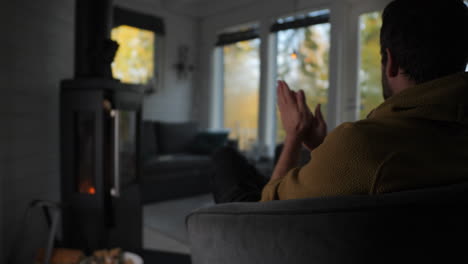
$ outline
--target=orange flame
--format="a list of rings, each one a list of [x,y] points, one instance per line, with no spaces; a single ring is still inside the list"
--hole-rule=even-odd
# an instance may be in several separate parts
[[[79,185],[79,192],[82,193],[87,194],[94,195],[96,194],[96,190],[94,186],[90,180],[83,180]]]

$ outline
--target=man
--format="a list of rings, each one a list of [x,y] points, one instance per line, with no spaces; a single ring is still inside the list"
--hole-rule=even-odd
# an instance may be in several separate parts
[[[382,83],[385,102],[370,113],[366,120],[343,124],[326,136],[326,125],[318,105],[313,115],[306,104],[304,91],[292,92],[284,81],[278,82],[278,105],[286,135],[283,149],[270,181],[263,187],[260,178],[242,159],[234,154],[218,153],[219,170],[217,182],[226,196],[217,195],[219,202],[236,201],[253,201],[260,196],[259,191],[262,187],[261,201],[357,194],[374,194],[458,183],[468,180],[468,74],[464,71],[468,60],[468,9],[461,0],[395,0],[384,9],[381,33]],[[231,170],[224,172],[230,180],[231,188],[219,183],[222,170],[230,167],[243,169],[247,173],[235,178]],[[310,162],[300,168],[294,168],[302,145],[312,152]],[[230,163],[220,161],[226,158],[232,158]]]

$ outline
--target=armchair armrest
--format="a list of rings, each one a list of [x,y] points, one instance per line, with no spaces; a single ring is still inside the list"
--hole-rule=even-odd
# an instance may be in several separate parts
[[[433,263],[435,259],[443,259],[449,256],[462,262],[468,260],[463,243],[457,243],[468,235],[466,207],[468,203],[467,184],[463,185],[372,196],[365,195],[256,203],[240,203],[224,204],[200,209],[190,214],[186,220],[191,248],[193,264],[207,264],[216,263],[233,264],[266,263],[270,264],[289,263],[301,264],[310,263],[399,263],[403,259]]]

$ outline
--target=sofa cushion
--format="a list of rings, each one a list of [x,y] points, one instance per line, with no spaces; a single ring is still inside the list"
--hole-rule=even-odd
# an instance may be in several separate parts
[[[225,131],[220,132],[202,132],[198,133],[188,148],[190,153],[202,155],[210,155],[217,149],[221,147],[226,145],[228,141],[228,136],[229,132]]]
[[[197,135],[198,131],[198,127],[197,123],[192,122],[178,123],[156,122],[156,136],[159,154],[167,154],[182,153],[187,152],[187,148]]]
[[[209,156],[182,154],[176,155],[165,155],[154,157],[145,161],[144,163],[143,170],[144,174],[154,174],[156,178],[159,172],[160,173],[174,172],[186,170],[201,170],[209,168],[211,165],[211,160]]]
[[[142,121],[141,132],[141,137],[140,144],[142,159],[144,160],[150,157],[157,155],[157,149],[156,136],[155,123],[150,121],[144,121],[143,123]]]

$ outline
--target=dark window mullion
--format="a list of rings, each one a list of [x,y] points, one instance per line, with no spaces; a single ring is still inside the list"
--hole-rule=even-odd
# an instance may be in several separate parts
[[[221,34],[218,36],[218,40],[216,44],[216,46],[223,46],[236,43],[242,41],[250,40],[254,39],[259,38],[259,34],[257,29],[251,29],[249,30],[244,31],[229,33],[225,33]]]
[[[329,23],[330,19],[330,15],[328,14],[324,14],[322,15],[316,16],[303,18],[288,22],[280,23],[276,23],[271,26],[270,31],[272,32],[276,32],[284,30],[301,28],[320,24]]]
[[[145,14],[118,7],[114,7],[114,13],[113,17],[114,19],[113,23],[113,27],[117,27],[122,25],[126,25],[152,31],[160,35],[165,35],[165,26],[163,20],[157,17]]]

